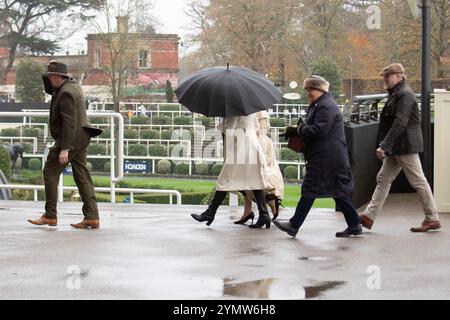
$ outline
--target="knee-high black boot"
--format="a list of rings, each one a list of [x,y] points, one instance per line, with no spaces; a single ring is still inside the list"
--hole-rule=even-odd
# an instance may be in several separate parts
[[[255,228],[259,229],[263,227],[265,225],[267,229],[269,229],[271,225],[271,219],[269,214],[267,208],[264,192],[261,190],[254,190],[253,192],[259,212],[259,216],[257,221],[255,224],[251,225],[250,224],[250,228]]]
[[[211,225],[215,217],[215,215],[218,209],[226,197],[227,193],[228,192],[222,191],[216,191],[214,195],[213,199],[207,210],[201,214],[200,215],[196,214],[191,214],[192,217],[199,222],[202,222],[207,221],[207,226]]]

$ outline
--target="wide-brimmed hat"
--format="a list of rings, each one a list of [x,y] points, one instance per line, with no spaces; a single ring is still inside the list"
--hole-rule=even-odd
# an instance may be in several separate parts
[[[50,61],[47,66],[46,72],[44,75],[44,76],[53,75],[59,75],[64,77],[71,78],[73,77],[68,71],[67,65],[63,63],[55,61]]]
[[[324,78],[320,76],[314,75],[312,75],[312,76],[304,80],[303,88],[306,90],[307,89],[315,89],[324,92],[329,92],[330,83]]]
[[[393,63],[383,68],[383,69],[380,74],[382,76],[394,74],[403,74],[405,73],[405,69],[403,65],[400,63]]]

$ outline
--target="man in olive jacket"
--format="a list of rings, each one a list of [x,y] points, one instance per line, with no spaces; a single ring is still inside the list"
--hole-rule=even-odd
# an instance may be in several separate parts
[[[411,232],[425,232],[441,228],[436,204],[430,187],[422,169],[419,153],[423,151],[423,142],[420,113],[414,92],[406,83],[405,71],[403,66],[397,62],[384,68],[381,74],[389,94],[388,99],[380,116],[377,156],[384,162],[377,178],[377,185],[372,198],[361,218],[364,228],[371,229],[376,218],[380,212],[387,197],[392,183],[399,173],[403,170],[411,186],[416,189],[422,203],[425,214],[425,219],[420,227],[411,228]]]
[[[44,215],[36,220],[28,220],[35,225],[42,225],[57,226],[57,189],[60,175],[70,162],[72,166],[73,176],[79,190],[83,205],[84,221],[70,226],[78,229],[99,228],[99,214],[94,189],[94,185],[87,167],[87,148],[89,144],[93,129],[88,127],[83,93],[80,85],[70,77],[66,65],[52,60],[48,65],[46,73],[43,77],[44,85],[47,93],[52,94],[49,123],[51,135],[55,142],[48,155],[43,172],[45,183],[46,202]]]

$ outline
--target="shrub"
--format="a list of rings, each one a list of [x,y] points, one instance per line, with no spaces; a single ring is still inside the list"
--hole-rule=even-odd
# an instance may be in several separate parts
[[[103,131],[101,135],[100,134],[99,138],[108,139],[110,138],[111,130],[109,129],[103,129]]]
[[[8,180],[11,176],[11,163],[10,154],[8,150],[2,145],[0,145],[0,169]]]
[[[90,171],[91,172],[93,168],[93,166],[91,162],[87,162],[86,166],[89,172]]]
[[[48,123],[49,121],[49,117],[32,117],[31,119],[31,123]]]
[[[156,116],[152,118],[151,123],[157,125],[167,125],[172,123],[172,118],[167,116]]]
[[[212,166],[212,173],[214,176],[218,176],[220,173],[224,165],[221,163],[217,163]]]
[[[175,165],[175,173],[178,174],[185,174],[183,175],[189,174],[189,164],[187,163],[179,163]]]
[[[145,139],[158,139],[159,137],[159,132],[155,130],[144,130],[146,131],[141,131],[140,138]]]
[[[195,172],[200,175],[208,175],[209,173],[209,165],[207,163],[201,162],[197,162],[195,165]]]
[[[147,154],[147,149],[146,145],[138,144],[132,144],[128,146],[128,155],[133,156],[146,156]]]
[[[164,150],[165,152],[164,146],[160,145],[150,145],[149,148],[149,155],[152,156],[160,157],[164,155]]]
[[[111,163],[109,162],[105,162],[107,163],[104,163],[103,167],[103,171],[109,173],[111,169]]]
[[[270,122],[271,127],[285,127],[285,120],[282,118],[272,118],[271,117]]]
[[[89,120],[90,124],[106,124],[108,123],[108,119],[104,118],[90,118]]]
[[[287,148],[282,148],[281,151],[281,159],[284,161],[298,161],[300,158],[300,154],[299,154],[292,150]]]
[[[201,118],[196,118],[196,121],[200,121],[202,125],[206,128],[208,128],[210,126],[211,122],[211,118],[205,117],[199,117]]]
[[[25,153],[32,153],[33,151],[33,147],[32,143],[24,142],[23,144],[22,142],[23,149]]]
[[[23,131],[23,136],[28,137],[39,137],[41,130],[38,128],[25,128]]]
[[[297,179],[298,170],[297,167],[293,166],[289,166],[284,169],[284,176],[288,179]]]
[[[161,133],[161,139],[164,140],[171,140],[172,138],[173,131],[171,130],[163,130]]]
[[[130,129],[126,129],[125,131],[124,129],[124,138],[127,139],[137,139],[139,135],[139,132],[135,130]]]
[[[106,154],[106,147],[104,144],[94,143],[95,144],[90,144],[88,148],[88,154],[95,155],[102,155]]]
[[[167,160],[160,160],[157,165],[157,172],[161,174],[167,174],[171,173],[171,169],[172,165],[171,161]]]
[[[193,121],[191,117],[175,117],[174,120],[174,124],[177,125],[191,125]]]
[[[38,171],[42,170],[42,165],[41,160],[36,158],[33,158],[29,160],[28,164],[28,168],[31,170]]]
[[[148,117],[144,117],[140,116],[141,117],[135,117],[131,118],[131,124],[136,125],[141,125],[150,124],[151,120],[152,119]]]
[[[16,128],[5,128],[0,131],[0,135],[4,137],[18,137],[20,134],[20,130]]]
[[[92,164],[93,168],[93,170],[98,171],[103,171],[105,163],[109,161],[108,159],[89,159]]]
[[[208,205],[211,203],[215,193],[215,189],[214,189],[208,193],[206,197],[205,196],[201,202],[201,205]],[[238,193],[238,202],[241,207],[244,203],[244,198],[242,194],[240,193]],[[229,202],[229,193],[228,193],[223,203],[226,204],[230,203]]]
[[[177,105],[164,104],[160,104],[159,109],[161,111],[179,111],[180,107]]]

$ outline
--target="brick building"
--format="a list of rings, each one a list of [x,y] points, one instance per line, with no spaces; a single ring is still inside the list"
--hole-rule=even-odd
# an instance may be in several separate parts
[[[179,52],[178,48],[180,37],[176,34],[159,34],[154,32],[138,33],[128,33],[127,22],[123,17],[117,17],[117,32],[112,34],[88,34],[86,38],[87,42],[87,52],[76,55],[30,56],[17,55],[12,70],[7,74],[6,82],[0,84],[0,92],[14,89],[16,77],[16,66],[22,59],[31,59],[45,66],[51,60],[58,60],[68,65],[69,71],[80,82],[87,93],[93,95],[97,94],[107,98],[109,93],[110,80],[108,74],[104,71],[109,65],[111,59],[107,42],[111,39],[120,39],[124,32],[130,40],[127,54],[128,60],[128,75],[126,83],[127,88],[139,88],[145,91],[157,88],[163,88],[167,80],[171,81],[173,87],[177,86],[179,69]],[[8,57],[8,48],[0,45],[0,65],[5,67]]]

